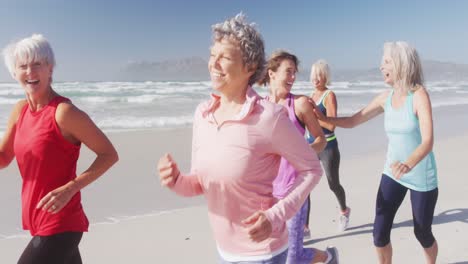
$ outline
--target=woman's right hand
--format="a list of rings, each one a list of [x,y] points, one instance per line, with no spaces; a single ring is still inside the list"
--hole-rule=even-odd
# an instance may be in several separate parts
[[[247,232],[248,233],[251,240],[258,243],[266,239],[271,236],[272,230],[272,225],[268,218],[266,216],[264,211],[257,211],[252,215],[242,221],[242,223],[249,227],[247,227]]]
[[[318,106],[314,106],[314,113],[316,118],[321,121],[326,122],[327,122],[327,117],[321,112],[323,111],[319,111],[321,110],[316,107]]]
[[[161,185],[164,186],[169,187],[169,188],[173,187],[180,173],[176,162],[175,162],[170,154],[167,153],[159,159],[158,165],[158,169],[160,180]]]

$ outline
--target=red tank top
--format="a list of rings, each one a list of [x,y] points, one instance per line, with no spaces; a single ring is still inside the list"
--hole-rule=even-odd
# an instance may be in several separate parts
[[[31,111],[28,104],[24,106],[18,119],[14,143],[14,152],[23,181],[22,188],[22,218],[23,228],[30,231],[33,236],[39,235],[46,236],[68,231],[81,232],[87,231],[89,224],[88,220],[82,208],[80,191],[76,193],[65,207],[55,215],[35,207],[46,194],[76,178],[76,167],[80,149],[80,145],[74,145],[63,137],[55,120],[55,115],[57,107],[61,102],[70,101],[66,98],[58,96],[50,101],[48,105],[35,112]]]

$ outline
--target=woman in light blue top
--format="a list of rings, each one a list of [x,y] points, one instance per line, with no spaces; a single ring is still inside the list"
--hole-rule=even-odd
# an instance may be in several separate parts
[[[386,160],[377,196],[376,207],[376,213],[373,232],[379,263],[392,263],[392,248],[390,240],[390,234],[394,217],[408,190],[410,191],[415,235],[423,248],[427,263],[435,263],[438,251],[438,246],[431,229],[435,206],[437,201],[438,193],[437,171],[434,156],[432,151],[433,143],[433,127],[431,103],[427,92],[423,85],[423,77],[421,64],[417,51],[405,42],[392,42],[384,44],[384,52],[380,68],[385,82],[390,85],[393,89],[382,93],[361,110],[352,116],[334,118],[325,116],[319,111],[314,111],[319,119],[340,127],[351,128],[363,123],[384,112],[385,130],[389,141]]]

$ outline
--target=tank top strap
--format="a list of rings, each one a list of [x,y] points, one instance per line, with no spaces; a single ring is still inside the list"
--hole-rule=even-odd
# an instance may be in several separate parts
[[[293,113],[295,113],[294,97],[294,95],[290,93],[289,94],[287,98],[287,102],[286,102],[288,106],[288,109],[292,109]]]
[[[285,105],[287,106],[288,114],[291,120],[295,120],[296,118],[295,111],[294,96],[290,93],[289,93],[286,99]]]
[[[325,91],[323,95],[321,97],[317,103],[317,105],[322,104],[323,104],[324,108],[325,106],[324,101],[325,99],[331,91],[332,90],[329,90]]]
[[[50,106],[57,107],[60,103],[65,102],[70,102],[72,101],[68,98],[61,96],[56,96],[55,99],[54,97],[50,103]]]
[[[392,109],[391,104],[392,98],[394,93],[393,88],[388,95],[385,102],[385,109],[383,110],[387,111]]]
[[[26,103],[21,110],[20,115],[18,117],[17,124],[21,124],[24,117],[29,108],[29,104],[27,103]]]
[[[405,104],[406,104],[407,111],[409,115],[410,116],[415,120],[417,121],[417,118],[415,113],[414,112],[414,92],[410,92],[412,91],[408,92],[407,99]]]

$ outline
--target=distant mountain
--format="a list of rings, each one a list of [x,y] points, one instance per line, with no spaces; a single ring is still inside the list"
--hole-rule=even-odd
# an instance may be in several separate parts
[[[204,81],[209,79],[209,75],[207,67],[207,61],[199,57],[191,57],[178,60],[168,60],[159,62],[137,61],[127,63],[120,71],[116,77],[117,81]]]
[[[468,64],[456,64],[456,63],[428,60],[422,62],[424,75],[426,81],[468,81]],[[352,70],[342,69],[332,70],[332,79],[335,81],[379,81],[383,79],[379,68],[376,68],[361,70]],[[301,71],[298,77],[301,80],[309,80],[309,72],[303,72]]]
[[[192,57],[178,60],[169,60],[158,62],[138,61],[130,62],[123,66],[115,79],[118,81],[202,81],[209,80],[209,76],[207,68],[207,61],[199,57]],[[426,81],[468,81],[468,65],[428,60],[423,62],[423,69]],[[382,81],[381,71],[377,68],[359,70],[341,69],[332,69],[332,77],[333,81]],[[303,81],[309,80],[310,72],[309,68],[299,69],[297,79]]]
[[[423,64],[423,68],[426,80],[431,81],[445,80],[454,81],[468,81],[468,64],[458,64],[446,62],[432,61],[425,61]]]

